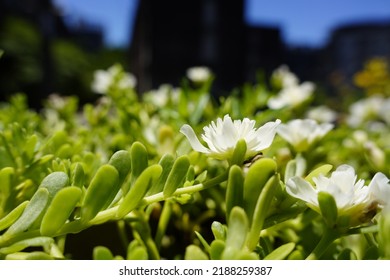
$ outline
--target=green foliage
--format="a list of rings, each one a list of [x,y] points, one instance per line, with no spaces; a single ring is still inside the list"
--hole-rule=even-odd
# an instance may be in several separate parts
[[[120,65],[116,65],[112,83],[96,103],[80,106],[79,97],[52,95],[46,101],[41,112],[28,110],[26,94],[13,95],[9,101],[0,105],[0,259],[72,259],[71,249],[64,245],[70,239],[85,233],[91,239],[101,234],[98,225],[115,228],[104,237],[107,242],[95,246],[87,255],[96,260],[137,259],[266,259],[389,259],[389,215],[384,202],[377,200],[356,217],[347,211],[340,215],[334,197],[327,192],[319,192],[317,197],[319,209],[312,210],[306,203],[287,192],[288,182],[296,176],[312,186],[319,176],[328,176],[333,167],[346,163],[352,165],[359,176],[368,182],[378,170],[388,176],[390,159],[388,119],[385,115],[369,116],[356,126],[348,124],[348,107],[334,121],[335,128],[316,145],[311,146],[309,150],[298,154],[277,134],[271,146],[244,162],[247,150],[252,148],[250,140],[244,139],[245,133],[255,133],[247,127],[240,134],[229,161],[217,160],[193,149],[185,137],[179,133],[181,125],[188,124],[198,133],[218,117],[228,114],[234,119],[248,118],[256,121],[256,127],[277,118],[285,122],[294,118],[305,118],[310,106],[324,99],[315,95],[298,106],[287,105],[282,109],[270,109],[267,101],[278,94],[282,84],[273,81],[269,87],[263,79],[254,85],[247,84],[228,95],[218,99],[210,94],[214,76],[203,82],[195,82],[184,78],[179,88],[161,87],[157,90],[138,94],[132,86],[123,86],[122,81],[126,74]],[[75,72],[85,79],[82,73],[87,67],[82,54],[71,46],[59,42],[53,47],[61,55],[62,75]],[[226,134],[223,139],[212,139],[221,143],[228,142],[230,136]],[[19,40],[34,40],[33,32],[25,38]],[[2,47],[5,51],[2,59],[6,59],[8,48]]]

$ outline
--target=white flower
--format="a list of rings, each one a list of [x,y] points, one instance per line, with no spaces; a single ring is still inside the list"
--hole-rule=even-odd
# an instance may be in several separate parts
[[[322,123],[331,123],[337,120],[337,113],[331,109],[324,105],[313,108],[311,108],[307,113],[307,118],[316,120],[317,122]]]
[[[351,127],[355,128],[363,124],[368,121],[376,120],[378,119],[380,110],[384,101],[383,97],[379,96],[374,96],[360,100],[354,103],[350,107],[350,114],[347,119],[347,122]]]
[[[135,88],[136,84],[136,79],[134,75],[130,73],[122,73],[122,77],[121,75],[119,82],[118,80],[118,86],[120,89]]]
[[[276,133],[276,129],[281,121],[269,122],[260,127],[255,129],[255,121],[245,118],[242,120],[234,120],[233,122],[229,115],[225,115],[223,119],[218,118],[216,122],[212,121],[211,125],[207,126],[203,128],[204,132],[202,135],[202,139],[207,143],[208,148],[201,144],[194,131],[190,125],[183,125],[180,130],[188,139],[193,149],[197,151],[218,159],[230,159],[238,141],[242,139],[246,140],[247,149],[245,157],[247,158],[254,155],[270,146]]]
[[[170,101],[175,104],[177,104],[179,100],[180,90],[181,89],[176,88],[172,88],[172,86],[168,84],[162,84],[158,89],[152,90],[147,93],[144,94],[144,100],[151,103],[156,106],[156,107],[161,108],[167,105]]]
[[[283,88],[278,94],[278,95],[269,99],[267,104],[269,108],[274,109],[280,109],[287,106],[291,107],[295,107],[301,104],[305,101],[310,98],[315,88],[314,84],[310,82],[305,82],[299,85],[291,85]]]
[[[113,80],[112,75],[109,71],[100,70],[96,70],[94,73],[94,78],[92,84],[92,90],[97,93],[103,94],[106,93]]]
[[[119,89],[134,88],[136,85],[136,78],[130,73],[123,72],[122,67],[118,65],[114,65],[106,70],[96,70],[94,73],[94,78],[92,84],[92,90],[97,93],[102,94],[106,94],[111,86],[116,85]]]
[[[273,72],[272,77],[273,78],[281,82],[282,87],[286,87],[295,86],[299,84],[299,80],[297,76],[293,73],[292,73],[287,65],[282,65]]]
[[[290,195],[306,202],[308,206],[317,212],[321,214],[318,201],[318,192],[326,192],[333,196],[338,210],[338,216],[344,215],[352,217],[351,223],[354,224],[364,217],[368,210],[372,201],[371,196],[369,191],[373,184],[372,182],[369,186],[365,186],[363,179],[357,180],[354,168],[348,165],[341,165],[331,174],[330,178],[326,177],[322,174],[317,177],[313,178],[315,185],[314,187],[308,182],[302,178],[297,176],[291,178],[287,181],[286,190]]]
[[[367,155],[369,159],[376,168],[380,168],[381,169],[385,168],[386,158],[385,152],[373,141],[368,141],[364,143],[364,148],[367,153]]]
[[[390,125],[390,98],[387,98],[382,104],[380,108],[379,114],[381,117],[386,123],[386,124]]]
[[[196,67],[192,67],[187,70],[187,77],[193,82],[198,83],[202,83],[207,81],[211,76],[211,72],[209,68],[202,66],[198,66]]]
[[[296,119],[290,121],[286,124],[281,124],[277,129],[277,133],[284,139],[292,145],[297,152],[301,152],[306,150],[315,142],[322,138],[326,134],[333,128],[333,124],[326,123],[318,124],[315,120],[309,119]]]
[[[390,179],[386,177],[383,173],[379,172],[374,175],[374,176],[370,184],[370,191],[372,195],[374,200],[378,203],[380,207],[382,207],[390,205]]]

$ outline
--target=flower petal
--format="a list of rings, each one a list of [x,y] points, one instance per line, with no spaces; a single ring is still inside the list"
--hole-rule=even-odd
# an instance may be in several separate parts
[[[194,131],[191,126],[190,126],[186,124],[180,128],[180,132],[186,136],[191,145],[193,149],[199,152],[205,153],[209,153],[211,151],[201,144]]]
[[[370,193],[374,196],[374,198],[378,200],[384,205],[390,204],[390,183],[389,178],[386,177],[383,173],[379,172],[374,175],[374,176],[369,186]]]
[[[315,189],[306,181],[300,177],[296,176],[294,176],[287,181],[286,188],[287,193],[292,196],[307,202],[308,203],[315,206],[318,206],[317,195],[317,193]]]
[[[274,139],[276,132],[277,127],[278,127],[281,122],[282,121],[278,119],[274,122],[269,122],[265,124],[256,130],[257,145],[254,147],[250,147],[254,150],[258,151],[263,150],[269,147],[272,143]]]

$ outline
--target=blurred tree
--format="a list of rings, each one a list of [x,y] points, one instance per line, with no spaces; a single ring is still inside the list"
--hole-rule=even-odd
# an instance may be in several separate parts
[[[7,17],[3,22],[2,28],[0,31],[0,47],[4,52],[4,53],[0,61],[0,94],[2,98],[7,97],[7,95],[18,91],[35,92],[39,87],[39,85],[42,81],[42,70],[40,60],[41,59],[40,54],[41,42],[39,33],[37,29],[26,21],[22,19],[14,17]]]
[[[41,33],[38,27],[26,19],[15,16],[7,16],[2,19],[0,34],[0,50],[5,51],[0,61],[0,99],[6,100],[13,94],[19,92],[27,93],[30,107],[38,108],[42,107],[42,101],[48,94],[55,93],[63,95],[75,95],[79,97],[81,104],[92,101],[97,98],[91,91],[90,86],[94,69],[105,69],[118,62],[122,64],[127,61],[124,49],[118,49],[100,48],[94,51],[89,52],[70,38],[58,36],[52,36],[49,41]]]

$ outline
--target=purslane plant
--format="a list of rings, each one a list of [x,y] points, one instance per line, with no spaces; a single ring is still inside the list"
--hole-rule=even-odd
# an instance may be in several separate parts
[[[302,104],[317,96],[304,94],[296,76],[285,68],[274,73],[282,88],[295,89],[283,110],[269,109],[267,103],[273,95],[262,81],[254,85],[245,85],[243,89],[216,101],[210,93],[213,76],[198,80],[191,76],[184,79],[180,87],[165,86],[142,97],[137,95],[127,73],[117,65],[98,78],[103,92],[95,103],[78,108],[77,97],[51,96],[41,113],[29,111],[23,95],[16,95],[0,108],[0,259],[72,259],[65,245],[69,237],[78,238],[80,232],[101,235],[98,225],[115,225],[117,231],[106,238],[113,240],[118,236],[124,252],[117,254],[108,246],[97,246],[88,253],[95,259],[314,259],[369,259],[390,259],[389,220],[389,193],[388,166],[390,159],[387,138],[390,131],[383,122],[377,124],[382,128],[364,131],[364,140],[355,141],[356,130],[346,123],[341,111],[331,124],[318,124],[313,120],[296,120],[309,115]],[[367,127],[362,117],[360,128]],[[329,175],[332,166],[340,166]],[[287,142],[296,149],[290,152]],[[195,134],[203,129],[200,139]],[[297,124],[287,129],[291,121]],[[295,101],[294,94],[300,95]]]

